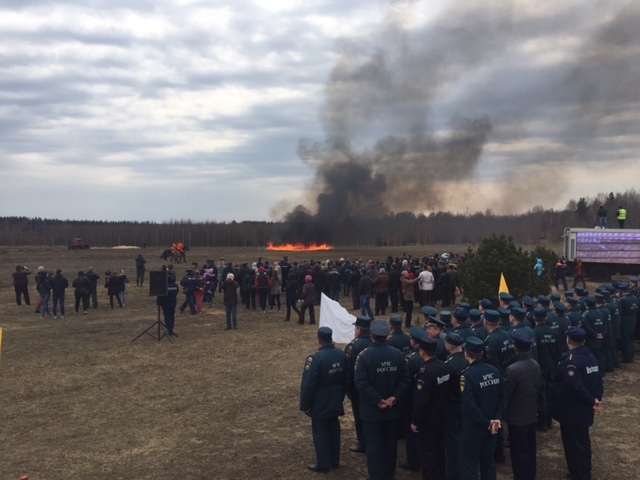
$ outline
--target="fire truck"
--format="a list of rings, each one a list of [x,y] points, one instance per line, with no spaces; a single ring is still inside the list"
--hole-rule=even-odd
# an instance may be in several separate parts
[[[570,262],[574,262],[579,258],[582,262],[586,275],[591,281],[600,282],[607,282],[611,280],[612,275],[636,275],[640,273],[640,229],[599,229],[575,228],[567,227],[564,231],[563,239],[564,249],[564,257]]]

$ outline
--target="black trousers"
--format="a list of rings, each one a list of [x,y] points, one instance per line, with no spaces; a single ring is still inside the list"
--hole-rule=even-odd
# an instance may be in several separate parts
[[[412,316],[414,305],[414,300],[404,300],[405,318],[405,326],[406,328],[410,328],[412,323]]]
[[[366,447],[367,468],[368,470],[369,480],[387,480],[394,479],[397,459],[397,447],[400,424],[400,420],[394,420],[392,421],[383,421],[379,422],[363,421],[363,430]]]
[[[318,468],[328,469],[339,465],[340,451],[340,424],[337,416],[323,419],[312,419],[312,433]]]
[[[366,450],[365,438],[363,431],[363,423],[360,418],[359,399],[359,394],[357,391],[353,391],[350,395],[350,399],[353,413],[357,440],[359,446]]]
[[[87,311],[89,307],[89,293],[81,293],[75,292],[75,310],[76,314],[79,310],[80,301],[81,302],[82,302],[84,312],[85,311]]]
[[[420,461],[422,469],[422,480],[440,480],[446,478],[445,433],[446,426],[444,422],[438,425],[429,425],[422,428],[418,434],[418,447],[420,454]]]
[[[165,306],[164,304],[162,307],[165,326],[166,326],[168,331],[171,333],[173,332],[175,321],[175,314],[176,304]]]
[[[17,305],[21,305],[21,297],[23,297],[26,305],[30,305],[30,300],[28,288],[28,285],[17,285],[15,286],[14,286],[16,298],[16,301]]]
[[[537,467],[536,458],[536,423],[524,426],[509,425],[510,453],[514,480],[535,480]]]
[[[393,288],[389,290],[389,295],[392,313],[397,313],[398,311],[398,289],[393,289]]]
[[[299,321],[300,324],[304,324],[305,320],[305,313],[307,309],[309,310],[310,324],[315,324],[315,314],[314,305],[311,305],[303,304],[300,312]]]
[[[460,402],[450,402],[447,410],[446,419],[447,417],[445,436],[446,462],[446,478],[449,480],[460,480],[460,474],[458,462],[459,452],[458,442],[460,430]]]
[[[591,456],[591,443],[589,433],[589,427],[582,427],[563,425],[561,422],[560,426],[561,432],[561,436],[567,464],[572,480],[591,480],[592,459]]]
[[[294,296],[294,298],[287,298],[286,303],[286,321],[290,320],[291,310],[293,310],[298,316],[299,317],[301,312],[300,311],[297,306],[297,300]]]

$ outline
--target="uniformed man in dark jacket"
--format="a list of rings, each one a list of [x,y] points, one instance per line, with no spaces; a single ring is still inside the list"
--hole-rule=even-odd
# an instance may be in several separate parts
[[[460,381],[461,397],[461,426],[459,442],[461,480],[477,479],[478,463],[480,466],[480,472],[482,480],[495,480],[497,475],[495,456],[497,435],[507,407],[508,395],[501,372],[495,367],[486,362],[482,358],[485,344],[478,338],[469,336],[464,345],[465,357],[470,363],[469,367],[463,371]]]
[[[620,361],[618,353],[618,347],[621,336],[621,323],[620,302],[619,298],[615,295],[615,287],[611,286],[608,286],[609,295],[607,299],[607,307],[609,310],[611,317],[611,338],[610,345],[612,362],[615,369],[620,366]]]
[[[536,423],[538,414],[537,405],[537,396],[542,383],[542,376],[539,364],[531,357],[532,338],[530,334],[523,329],[518,329],[514,336],[515,355],[507,361],[505,371],[505,380],[509,396],[508,408],[505,417],[509,429],[510,453],[514,480],[535,480],[537,467],[536,456]]]
[[[620,302],[621,324],[621,331],[620,346],[623,362],[630,363],[634,361],[635,351],[634,332],[636,327],[637,315],[639,308],[639,299],[631,292],[627,283],[621,283],[618,287],[622,295]]]
[[[469,317],[469,312],[462,307],[458,307],[453,314],[453,321],[454,331],[460,335],[464,340],[473,335],[478,336],[472,329],[468,321]],[[478,319],[480,319],[480,313],[477,309],[478,315]]]
[[[603,374],[613,372],[614,368],[613,363],[612,349],[611,349],[613,333],[613,329],[611,312],[607,306],[607,299],[610,293],[605,289],[601,289],[601,291],[595,295],[596,301],[596,307],[604,322],[605,330],[604,338],[602,342],[602,352],[603,364],[599,366]]]
[[[537,360],[537,355],[536,336],[533,329],[527,326],[525,318],[526,316],[526,311],[522,308],[516,307],[510,310],[510,322],[512,326],[510,333],[513,339],[515,340],[516,334],[524,332],[532,339],[532,343],[529,349],[529,356],[535,360]]]
[[[585,300],[586,309],[583,314],[582,323],[581,327],[584,329],[587,335],[586,342],[586,346],[589,350],[598,360],[600,367],[600,372],[604,374],[604,360],[603,345],[605,341],[606,331],[606,327],[605,322],[600,312],[597,307],[596,299],[594,295],[588,295]]]
[[[364,316],[357,316],[355,324],[355,338],[345,348],[344,352],[347,358],[348,382],[347,396],[349,397],[351,403],[353,414],[357,439],[357,443],[349,447],[350,451],[358,453],[365,453],[365,442],[362,427],[362,421],[360,417],[359,404],[359,396],[355,387],[354,378],[355,365],[358,354],[370,345],[371,341],[370,330],[371,319]]]
[[[489,309],[484,312],[485,326],[489,334],[484,341],[485,346],[484,355],[484,359],[503,373],[503,365],[513,354],[513,341],[510,335],[498,326],[500,315],[497,311]]]
[[[386,339],[390,332],[390,328],[386,322],[379,320],[371,324],[371,345],[359,354],[356,361],[354,380],[360,399],[360,416],[363,422],[369,480],[379,480],[394,479],[397,456],[397,444],[401,421],[401,404],[410,393],[411,381],[404,357],[398,350],[386,344]]]
[[[192,315],[196,315],[195,300],[195,293],[197,289],[199,281],[197,277],[194,273],[193,269],[187,269],[186,274],[182,279],[180,283],[184,290],[185,295],[185,299],[184,303],[180,306],[180,312],[183,313],[188,306]]]
[[[403,318],[399,315],[392,315],[389,321],[391,329],[391,333],[387,340],[387,343],[401,351],[405,356],[412,351],[410,336],[405,333],[402,329]]]
[[[477,337],[484,341],[488,335],[488,331],[484,325],[483,316],[479,309],[470,309],[468,313],[469,313],[470,327]]]
[[[449,355],[445,362],[451,375],[451,379],[449,385],[448,406],[446,416],[445,448],[446,452],[446,476],[447,480],[458,480],[460,476],[458,460],[459,452],[460,412],[461,395],[460,388],[460,377],[463,371],[468,367],[469,363],[466,359],[462,349],[463,339],[458,333],[452,332],[446,335],[445,340],[445,345]]]
[[[179,286],[175,281],[175,277],[171,275],[167,275],[167,295],[157,296],[157,305],[162,308],[164,321],[168,334],[173,335],[175,319],[175,312],[177,304],[177,296],[179,292]]]
[[[450,389],[449,383],[452,378],[449,369],[444,362],[436,358],[438,342],[435,338],[428,337],[420,342],[420,355],[424,362],[413,383],[413,402],[411,426],[412,431],[418,435],[418,442],[423,480],[440,480],[445,478],[446,466],[445,445],[446,417],[447,406]]]
[[[589,433],[589,428],[594,422],[594,412],[600,411],[603,394],[603,381],[597,360],[585,346],[586,334],[584,329],[577,327],[570,327],[567,336],[569,351],[564,353],[554,373],[551,401],[551,411],[553,416],[560,424],[561,436],[569,473],[572,479],[591,480],[591,443]]]
[[[542,374],[542,385],[539,391],[538,404],[538,430],[543,432],[552,427],[552,418],[549,413],[548,406],[550,390],[553,380],[553,373],[561,354],[561,347],[559,341],[558,332],[550,327],[547,322],[547,313],[545,309],[537,306],[534,310],[534,318],[536,325],[534,330],[536,337],[538,356],[538,362],[540,366]]]
[[[565,314],[569,320],[570,326],[580,326],[582,319],[582,313],[578,305],[578,299],[574,297],[566,297],[565,302],[565,306],[568,308]]]
[[[317,334],[318,338],[319,349],[307,358],[304,368],[301,384],[300,403],[300,410],[312,418],[312,432],[316,456],[316,463],[307,466],[311,471],[326,472],[339,466],[340,448],[340,425],[338,417],[344,415],[343,402],[348,382],[347,359],[344,352],[336,348],[332,341],[332,330],[327,327],[320,327]]]
[[[403,409],[403,426],[405,438],[406,462],[399,465],[402,469],[413,471],[420,471],[420,459],[417,434],[411,430],[411,423],[413,399],[409,396]],[[412,382],[412,387],[416,376],[424,362],[420,354],[419,347],[420,342],[428,337],[426,331],[419,327],[415,326],[410,329],[410,340],[412,349],[405,357],[406,364],[409,372],[409,376]]]

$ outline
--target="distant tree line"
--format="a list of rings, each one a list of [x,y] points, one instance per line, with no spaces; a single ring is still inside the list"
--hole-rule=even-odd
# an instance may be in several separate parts
[[[628,211],[626,228],[640,228],[640,195],[634,189],[623,193],[601,193],[593,197],[585,197],[570,201],[564,210],[543,209],[540,205],[525,213],[516,215],[495,215],[490,209],[482,213],[468,214],[440,212],[427,215],[404,212],[377,218],[348,218],[329,226],[337,233],[335,246],[395,246],[441,244],[476,244],[495,233],[507,235],[519,244],[533,245],[548,242],[560,242],[565,226],[591,228],[596,225],[596,211],[601,204],[608,210],[610,228],[616,226],[615,215],[620,204]],[[232,246],[263,247],[273,241],[278,242],[283,225],[279,222],[247,221],[237,222],[195,222],[188,220],[174,220],[159,223],[153,222],[66,220],[19,217],[0,217],[0,245],[15,246],[19,245],[66,246],[71,238],[80,237],[93,246],[131,245],[135,246],[164,247],[179,239],[189,246],[212,247],[228,247]]]

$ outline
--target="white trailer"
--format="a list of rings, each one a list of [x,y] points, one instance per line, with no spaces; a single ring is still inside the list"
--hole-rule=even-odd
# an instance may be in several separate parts
[[[564,256],[568,261],[573,262],[580,258],[585,270],[585,274],[591,281],[600,282],[607,282],[611,280],[612,275],[636,275],[640,273],[640,229],[625,229],[575,228],[567,227],[564,231]]]

